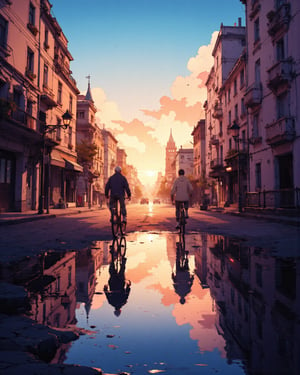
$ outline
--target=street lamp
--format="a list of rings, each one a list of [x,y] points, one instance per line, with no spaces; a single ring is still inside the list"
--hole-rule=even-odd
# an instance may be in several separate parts
[[[238,184],[238,208],[239,212],[242,212],[242,194],[241,179],[240,160],[240,147],[239,145],[240,141],[239,136],[240,126],[234,121],[232,126],[229,129],[232,136],[233,137],[236,144],[238,155],[238,166],[237,170]]]
[[[38,214],[43,214],[44,212],[45,185],[45,170],[44,166],[45,156],[45,137],[47,133],[51,133],[58,129],[67,129],[70,125],[72,119],[72,115],[70,114],[68,110],[62,115],[63,123],[61,124],[51,125],[43,124],[42,131],[41,130],[42,138],[42,153],[41,157],[40,180],[40,191],[38,209]],[[47,208],[47,214],[49,214],[49,203],[48,201]],[[50,158],[51,152],[51,148],[50,146],[49,158]],[[50,168],[50,159],[49,161],[48,168]],[[49,174],[48,172],[48,185],[49,183]],[[49,197],[48,195],[48,199],[49,201]]]

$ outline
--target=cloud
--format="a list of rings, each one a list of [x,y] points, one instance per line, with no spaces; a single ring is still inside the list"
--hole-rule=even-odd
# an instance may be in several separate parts
[[[199,118],[204,117],[204,112],[202,103],[198,102],[191,106],[188,106],[187,103],[186,98],[182,98],[179,100],[173,99],[167,96],[163,96],[160,100],[160,109],[156,111],[157,110],[141,110],[146,116],[150,116],[154,118],[159,119],[163,115],[168,115],[172,112],[176,113],[175,114],[175,120],[187,122],[191,125],[195,125],[198,122]]]
[[[170,132],[172,129],[172,134],[177,147],[189,144],[189,141],[191,141],[191,134],[193,127],[186,121],[180,121],[176,120],[176,113],[173,111],[166,115],[164,114],[158,119],[153,121],[153,120],[146,123],[149,127],[153,129],[150,133],[158,142],[161,146],[165,148],[170,136]]]
[[[125,133],[120,133],[118,136],[118,142],[119,142],[121,147],[128,148],[133,148],[136,152],[145,153],[146,147],[145,143],[141,142],[138,138],[137,136],[132,136]]]
[[[106,94],[102,88],[94,88],[91,90],[95,106],[97,107],[96,119],[99,124],[104,124],[106,128],[115,129],[120,129],[117,121],[122,119],[118,106],[115,102],[107,100]]]

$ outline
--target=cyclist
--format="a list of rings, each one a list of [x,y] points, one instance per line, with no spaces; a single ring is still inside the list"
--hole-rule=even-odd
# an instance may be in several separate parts
[[[179,169],[178,173],[179,177],[175,180],[171,190],[171,199],[173,204],[174,202],[174,198],[175,196],[176,217],[177,224],[175,229],[179,229],[180,205],[183,201],[186,215],[186,219],[188,216],[189,200],[191,196],[193,188],[189,180],[184,176],[184,172],[185,173],[183,169]]]
[[[117,200],[121,201],[120,202],[121,213],[123,218],[123,222],[126,223],[127,219],[127,214],[125,202],[125,192],[129,200],[131,199],[131,193],[128,182],[125,176],[121,175],[121,167],[116,165],[115,169],[115,173],[111,176],[109,178],[106,184],[105,189],[105,196],[107,200],[110,196],[109,207],[112,214],[112,212],[114,207]]]

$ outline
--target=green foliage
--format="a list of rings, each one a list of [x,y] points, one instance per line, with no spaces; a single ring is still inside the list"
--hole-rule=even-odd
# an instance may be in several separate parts
[[[95,143],[92,143],[92,144],[85,141],[83,141],[79,144],[77,144],[77,149],[78,161],[81,163],[90,163],[90,165],[93,161],[93,159],[97,152],[97,147]]]

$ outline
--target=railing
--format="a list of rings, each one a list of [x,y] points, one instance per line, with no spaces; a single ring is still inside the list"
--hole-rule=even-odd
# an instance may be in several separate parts
[[[22,125],[28,128],[32,129],[37,130],[37,119],[19,108],[15,109],[12,114],[12,119],[18,122]]]
[[[268,191],[250,192],[246,193],[246,207],[255,207],[271,209],[282,208],[300,208],[300,188],[295,188],[293,189],[284,189]]]

